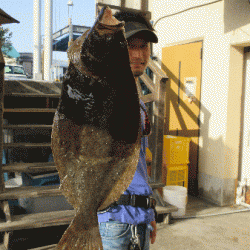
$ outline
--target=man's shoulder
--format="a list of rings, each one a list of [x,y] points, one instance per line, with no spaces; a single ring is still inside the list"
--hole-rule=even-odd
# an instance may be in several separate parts
[[[147,109],[145,104],[140,98],[140,107],[143,111],[147,112]]]

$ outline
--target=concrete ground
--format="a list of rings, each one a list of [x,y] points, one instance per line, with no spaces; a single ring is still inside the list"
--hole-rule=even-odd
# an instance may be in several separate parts
[[[234,250],[250,250],[250,209],[245,207],[236,205],[225,207],[220,207],[200,199],[188,196],[188,201],[185,219],[172,219],[169,224],[165,224],[157,223],[157,236],[155,244],[151,245],[150,250]],[[57,227],[31,229],[15,231],[11,239],[10,250],[26,250],[57,243],[68,226],[59,226]],[[54,249],[54,247],[49,248],[41,248],[44,249]]]
[[[151,245],[150,250],[211,250],[221,250],[219,249],[228,250],[246,250],[250,249],[250,209],[245,207],[236,205],[227,207],[219,207],[215,205],[199,199],[191,197],[189,197],[186,214],[186,219],[172,219],[169,225],[157,224],[157,238],[155,244]]]

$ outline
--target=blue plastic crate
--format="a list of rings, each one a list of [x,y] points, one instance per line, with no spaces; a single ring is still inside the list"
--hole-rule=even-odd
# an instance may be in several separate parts
[[[60,183],[60,181],[59,176],[57,172],[53,173],[45,174],[27,173],[22,173],[22,177],[23,185],[26,186],[42,186],[55,185],[59,185]]]

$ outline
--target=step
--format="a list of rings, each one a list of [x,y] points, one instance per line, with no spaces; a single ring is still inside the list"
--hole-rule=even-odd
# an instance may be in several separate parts
[[[15,108],[7,109],[9,108],[5,109],[4,108],[4,113],[10,112],[14,113],[12,112],[17,113],[24,112],[28,113],[29,112],[48,112],[55,113],[56,111],[56,109],[48,108],[23,108],[19,109]]]
[[[4,191],[0,193],[0,200],[9,200],[22,198],[26,198],[31,197],[31,198],[42,197],[46,197],[53,196],[62,195],[61,191],[59,189],[59,185],[51,185],[49,186],[25,186],[10,188],[6,188]]]
[[[159,214],[170,214],[179,210],[178,209],[177,207],[170,204],[166,204],[166,206],[156,206],[155,209],[158,215]]]
[[[75,210],[66,210],[62,211],[59,211],[42,213],[38,213],[19,215],[12,216],[12,221],[10,222],[5,222],[1,221],[0,224],[0,232],[9,231],[28,229],[34,228],[49,227],[53,226],[66,225],[70,224],[70,223],[74,217],[75,212],[73,211]]]
[[[47,94],[31,93],[17,93],[14,92],[10,93],[5,93],[6,98],[7,97],[9,96],[24,97],[40,97],[55,98],[60,98],[61,96],[61,94]]]
[[[4,149],[6,148],[21,147],[30,147],[34,148],[41,147],[51,147],[51,143],[3,143],[3,147]]]
[[[26,129],[28,128],[35,129],[39,128],[44,129],[42,128],[47,129],[51,129],[52,127],[52,125],[38,124],[20,124],[14,125],[16,124],[11,124],[9,125],[3,125],[3,129]]]
[[[17,163],[2,165],[2,171],[5,172],[19,172],[30,173],[43,172],[56,170],[56,167],[54,162],[38,162],[36,163]]]
[[[29,250],[55,250],[57,245],[58,244],[52,244],[54,245],[50,245],[36,248],[28,249]]]
[[[151,188],[154,190],[165,186],[166,185],[161,182],[152,182],[150,181],[149,183]]]

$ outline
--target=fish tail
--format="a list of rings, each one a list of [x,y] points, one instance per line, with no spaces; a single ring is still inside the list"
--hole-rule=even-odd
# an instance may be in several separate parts
[[[90,225],[82,224],[82,226],[80,222],[81,220],[82,219],[77,216],[76,216],[71,223],[63,235],[56,248],[56,250],[103,250],[101,237],[100,234],[97,218],[96,216],[96,221],[92,220]]]

